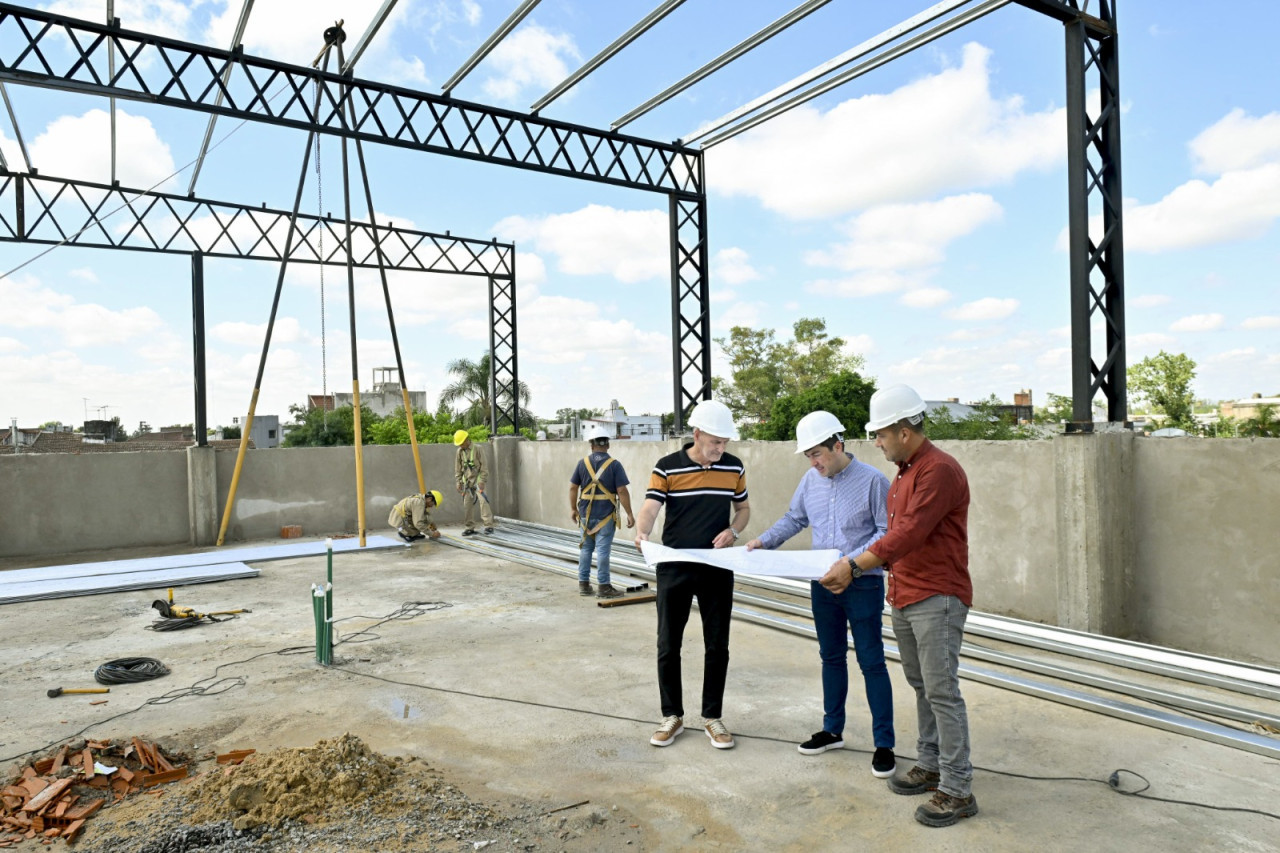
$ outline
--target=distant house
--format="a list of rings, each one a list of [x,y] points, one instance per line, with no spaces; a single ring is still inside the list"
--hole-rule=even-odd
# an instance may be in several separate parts
[[[360,392],[360,403],[382,418],[390,415],[404,406],[402,387],[398,380],[398,369],[393,367],[373,368],[373,380],[371,388]],[[354,406],[354,392],[335,392],[329,395],[307,394],[307,411],[322,407],[325,411],[333,411],[336,407]],[[409,391],[409,403],[414,412],[426,411],[427,401],[427,391]]]
[[[1220,414],[1222,418],[1232,418],[1236,420],[1249,420],[1257,417],[1259,408],[1263,406],[1272,406],[1280,413],[1280,396],[1265,397],[1258,393],[1254,393],[1250,398],[1233,401],[1224,401],[1220,403]]]

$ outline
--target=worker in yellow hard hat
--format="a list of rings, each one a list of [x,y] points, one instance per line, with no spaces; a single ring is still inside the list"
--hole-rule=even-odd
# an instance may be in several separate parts
[[[458,492],[462,495],[464,522],[463,536],[473,536],[478,534],[475,528],[475,507],[479,504],[481,519],[486,533],[492,533],[494,529],[494,519],[492,507],[485,493],[487,474],[483,457],[474,446],[468,432],[460,429],[454,434],[454,443],[457,448],[455,464],[455,478]]]
[[[441,534],[430,518],[430,510],[443,505],[443,495],[439,491],[431,490],[424,493],[411,495],[396,503],[391,510],[387,523],[397,529],[399,536],[405,541],[410,543],[428,537],[436,540]]]

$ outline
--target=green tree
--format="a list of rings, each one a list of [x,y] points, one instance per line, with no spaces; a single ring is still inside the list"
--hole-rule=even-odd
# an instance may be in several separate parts
[[[477,362],[464,358],[453,361],[447,367],[449,373],[456,377],[455,381],[443,389],[440,396],[440,405],[450,407],[462,403],[461,420],[467,426],[482,424],[492,427],[489,422],[492,407],[490,394],[492,365],[490,352],[485,352]],[[519,382],[517,390],[520,406],[526,407],[532,394],[525,382]],[[507,401],[499,400],[500,404],[506,405]]]
[[[764,437],[759,425],[770,419],[773,407],[780,398],[801,396],[841,373],[855,373],[864,366],[861,356],[844,354],[845,340],[828,336],[825,319],[817,318],[802,318],[793,323],[793,339],[785,344],[776,342],[773,330],[760,330],[739,326],[732,327],[728,338],[715,338],[730,363],[731,377],[713,377],[713,390],[717,398],[726,403],[743,426],[743,437]]]
[[[1239,432],[1240,436],[1257,437],[1280,437],[1280,423],[1276,416],[1276,407],[1268,404],[1258,406],[1255,416],[1240,424]]]
[[[774,402],[767,421],[759,426],[755,437],[766,440],[779,441],[795,440],[795,425],[806,415],[817,410],[826,410],[835,415],[846,428],[846,438],[860,438],[865,435],[864,428],[869,416],[869,401],[876,388],[873,380],[865,379],[853,371],[841,371],[800,394],[781,397]]]
[[[1070,396],[1049,392],[1046,396],[1046,405],[1035,409],[1035,421],[1040,423],[1055,424],[1073,419],[1073,402]]]
[[[947,407],[938,407],[925,413],[925,432],[930,439],[1003,440],[1025,439],[1031,437],[1028,430],[1015,422],[1011,413],[999,411],[1004,404],[993,394],[986,400],[973,404],[974,412],[958,420]]]
[[[1167,421],[1163,426],[1178,427],[1193,431],[1196,427],[1192,414],[1194,398],[1190,386],[1196,374],[1196,362],[1184,354],[1169,354],[1162,350],[1155,356],[1148,357],[1128,368],[1127,375],[1128,387],[1134,396],[1145,401],[1157,411],[1166,415]]]
[[[236,439],[240,439],[242,435],[242,428],[238,425],[227,427],[221,427],[222,436],[224,440]]]
[[[339,407],[327,413],[320,407],[307,411],[296,405],[290,405],[290,411],[295,417],[295,424],[284,439],[283,447],[321,446],[349,446],[354,444],[355,437],[354,420],[354,408],[350,405]],[[371,444],[371,431],[382,419],[362,404],[361,411],[361,444]]]

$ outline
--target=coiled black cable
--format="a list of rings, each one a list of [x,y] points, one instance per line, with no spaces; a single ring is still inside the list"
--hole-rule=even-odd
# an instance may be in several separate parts
[[[134,657],[113,660],[99,666],[94,673],[95,680],[101,684],[120,684],[142,682],[169,674],[170,669],[157,659],[144,657]]]

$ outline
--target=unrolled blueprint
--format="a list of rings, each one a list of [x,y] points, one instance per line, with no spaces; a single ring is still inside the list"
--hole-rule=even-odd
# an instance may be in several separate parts
[[[820,579],[842,555],[837,549],[801,551],[779,551],[756,549],[749,552],[743,547],[716,549],[676,549],[645,540],[641,545],[646,564],[651,568],[662,562],[698,562],[743,574],[801,579]]]

